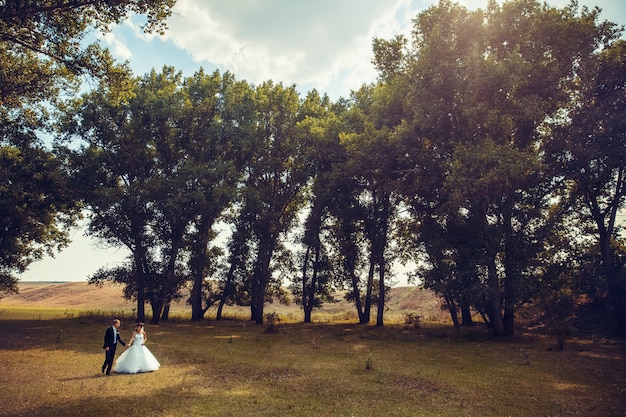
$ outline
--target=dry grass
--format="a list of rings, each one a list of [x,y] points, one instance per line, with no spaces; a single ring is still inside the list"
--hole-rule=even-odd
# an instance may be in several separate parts
[[[73,314],[89,315],[104,311],[107,316],[113,311],[121,315],[133,316],[136,310],[136,304],[123,298],[122,286],[107,283],[101,287],[89,285],[85,282],[50,283],[45,282],[24,282],[19,285],[19,294],[4,295],[0,301],[0,306],[12,306],[46,308],[62,308],[71,310]],[[385,319],[389,323],[403,322],[408,314],[419,315],[424,322],[450,323],[449,313],[441,309],[441,302],[432,292],[414,287],[392,288]],[[358,320],[356,311],[352,304],[345,301],[342,294],[336,294],[334,303],[325,303],[321,309],[314,310],[312,318],[314,322],[334,323],[339,322],[353,322]],[[303,318],[302,308],[294,304],[286,305],[276,302],[265,305],[265,313],[274,312],[279,315],[282,321],[301,322]],[[171,318],[187,320],[191,315],[189,306],[184,298],[175,302],[171,309]],[[227,306],[224,311],[224,316],[244,320],[250,317],[250,307]],[[216,313],[210,310],[208,315]],[[145,312],[151,313],[148,307]]]
[[[481,327],[457,331],[448,325],[425,323],[417,330],[409,330],[399,324],[379,328],[329,320],[348,313],[329,309],[318,323],[306,325],[281,319],[276,334],[243,320],[205,321],[193,324],[183,319],[147,327],[150,348],[163,366],[155,373],[105,376],[99,372],[104,356],[101,348],[103,333],[113,316],[124,317],[122,334],[128,338],[132,325],[132,307],[117,304],[112,300],[100,308],[96,303],[59,307],[53,294],[36,302],[2,299],[0,308],[0,416],[208,416],[517,416],[551,416],[622,417],[626,412],[625,344],[623,340],[573,340],[563,352],[552,349],[554,341],[539,335],[523,335],[507,341],[495,340]],[[404,300],[406,311],[420,311],[410,296]],[[77,285],[71,299],[84,299]],[[267,313],[283,307],[268,305]],[[278,314],[295,314],[291,309]]]

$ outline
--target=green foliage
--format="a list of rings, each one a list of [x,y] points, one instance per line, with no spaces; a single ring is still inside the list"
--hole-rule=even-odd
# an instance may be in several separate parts
[[[15,274],[21,272],[33,261],[39,259],[46,252],[52,254],[67,244],[68,240],[64,226],[71,224],[77,215],[79,195],[70,192],[60,160],[45,147],[40,137],[51,130],[50,109],[59,104],[58,99],[61,92],[72,94],[76,92],[82,75],[88,75],[109,78],[113,86],[125,69],[114,64],[108,52],[96,44],[86,45],[85,38],[87,32],[95,27],[106,29],[109,25],[121,22],[131,13],[146,14],[148,19],[144,30],[162,30],[165,19],[169,16],[175,0],[132,0],[113,2],[106,1],[83,0],[79,1],[3,1],[0,5],[0,115],[0,151],[2,155],[2,178],[7,179],[0,191],[2,237],[0,241],[0,291],[15,291]]]
[[[556,341],[556,345],[558,350],[563,351],[565,347],[567,340],[572,338],[576,333],[576,328],[567,322],[559,320],[554,320],[550,325],[550,334],[554,337]]]
[[[257,86],[254,98],[257,125],[250,138],[250,158],[244,168],[245,175],[243,179],[241,193],[242,205],[237,222],[242,222],[248,225],[256,245],[253,268],[249,277],[248,286],[251,296],[251,318],[259,324],[263,323],[263,310],[268,289],[275,279],[273,271],[285,266],[285,262],[279,262],[280,242],[295,224],[299,212],[306,202],[306,187],[312,174],[313,167],[310,163],[306,137],[299,132],[298,121],[307,117],[306,108],[301,112],[301,103],[294,87],[285,88],[282,84],[277,84],[269,81]]]
[[[573,216],[587,227],[582,228],[584,235],[596,240],[603,275],[606,280],[606,291],[622,328],[626,332],[626,286],[623,279],[625,272],[623,254],[618,217],[626,202],[626,150],[624,146],[626,131],[626,42],[622,39],[606,43],[599,53],[586,57],[580,64],[578,97],[568,106],[569,122],[555,126],[553,141],[548,143],[555,164],[560,167],[570,186],[566,191],[578,210]],[[607,31],[613,28],[608,26]]]
[[[203,305],[206,275],[219,252],[208,250],[208,242],[216,236],[210,230],[224,209],[232,202],[240,174],[236,170],[241,133],[231,127],[249,116],[237,107],[242,99],[240,90],[242,86],[228,73],[223,76],[218,72],[208,75],[201,71],[185,80],[172,67],[165,67],[161,73],[152,72],[137,80],[128,80],[127,85],[135,86],[127,100],[119,101],[117,94],[104,82],[98,90],[86,95],[67,113],[65,130],[74,140],[86,144],[78,152],[66,151],[74,156],[74,177],[87,205],[92,211],[90,232],[116,246],[124,245],[131,251],[134,273],[129,281],[124,283],[140,305],[148,298],[153,309],[153,322],[157,321],[169,302],[176,297],[187,280],[193,278],[194,290],[192,303],[195,315],[201,316],[206,309]],[[94,183],[102,184],[95,188],[90,185]],[[242,130],[248,126],[242,122]]]
[[[550,142],[550,121],[563,122],[562,114],[580,87],[575,75],[583,69],[581,58],[594,60],[600,44],[610,45],[617,34],[613,25],[596,23],[598,10],[584,9],[579,13],[576,3],[560,9],[531,0],[521,0],[502,3],[491,2],[486,10],[471,11],[455,3],[442,1],[421,13],[415,20],[413,47],[402,58],[405,70],[395,77],[406,87],[405,122],[398,131],[406,153],[400,161],[407,174],[401,177],[401,190],[412,209],[418,238],[424,243],[415,257],[428,255],[426,285],[441,292],[451,308],[466,307],[468,302],[488,316],[496,334],[503,335],[513,333],[515,310],[538,292],[541,267],[538,260],[561,212],[549,209],[559,194],[563,173],[551,160],[545,144]],[[379,50],[385,45],[376,43]]]
[[[0,114],[1,175],[9,180],[0,190],[3,233],[0,248],[0,291],[15,290],[15,276],[31,262],[68,244],[64,228],[76,218],[80,199],[90,211],[89,233],[110,245],[127,247],[132,254],[127,265],[97,272],[92,281],[112,280],[126,285],[126,296],[137,299],[139,319],[143,320],[143,303],[150,301],[154,321],[167,317],[169,304],[191,283],[192,320],[200,320],[212,303],[250,305],[252,319],[262,324],[264,303],[281,295],[284,278],[289,279],[309,321],[312,309],[329,300],[332,287],[348,288],[346,298],[354,302],[361,323],[369,323],[371,308],[377,307],[377,325],[382,326],[393,260],[416,262],[415,277],[442,296],[455,324],[471,324],[472,311],[480,313],[498,336],[513,335],[518,308],[538,298],[550,315],[565,321],[580,294],[608,299],[622,324],[626,322],[625,249],[618,218],[626,201],[624,137],[626,114],[626,45],[616,24],[599,21],[599,9],[579,8],[575,1],[560,9],[534,0],[490,2],[485,10],[471,10],[446,0],[429,7],[414,19],[413,38],[374,39],[372,62],[380,74],[377,83],[363,86],[335,104],[314,90],[301,99],[295,87],[269,81],[253,86],[229,73],[199,71],[185,80],[172,66],[136,78],[98,45],[84,45],[86,29],[106,29],[134,12],[148,15],[145,30],[161,32],[174,0],[82,1],[74,2],[4,2],[0,8],[1,91]],[[50,152],[41,145],[40,133],[51,128],[50,109],[61,109],[57,127],[71,144]],[[73,94],[84,74],[100,76],[100,86],[82,97],[58,103],[61,90]],[[218,234],[212,229],[221,219],[234,226],[226,252],[212,244]]]
[[[23,272],[32,262],[42,258],[46,254],[53,255],[69,243],[65,227],[71,224],[78,216],[79,208],[76,196],[69,190],[66,177],[61,165],[61,161],[46,150],[38,147],[25,147],[21,149],[12,145],[0,146],[0,176],[6,179],[0,187],[0,227],[2,231],[0,242],[0,288],[2,292],[16,291],[16,277],[12,274]]]
[[[280,319],[279,315],[275,312],[270,312],[265,315],[266,325],[265,333],[277,333],[278,331],[278,324],[280,323]]]

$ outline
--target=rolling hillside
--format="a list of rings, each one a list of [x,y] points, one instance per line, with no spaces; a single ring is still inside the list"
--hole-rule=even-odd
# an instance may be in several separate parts
[[[0,301],[0,310],[3,305],[30,307],[55,308],[66,308],[82,310],[108,310],[118,312],[122,311],[131,313],[135,307],[135,303],[124,299],[121,286],[108,283],[101,287],[90,285],[85,282],[21,282],[18,294],[3,295]],[[391,297],[385,314],[386,320],[402,321],[407,314],[417,314],[427,321],[449,321],[448,313],[440,309],[440,300],[432,292],[413,287],[399,287],[391,289]],[[335,319],[346,320],[355,320],[357,316],[354,306],[344,300],[341,294],[337,294],[335,303],[326,304],[314,313],[314,320],[326,321]],[[288,317],[297,320],[301,312],[301,307],[293,303],[287,306],[276,303],[268,303],[265,308],[266,313],[275,311],[282,317]],[[170,309],[173,314],[184,315],[191,312],[184,297]],[[224,312],[239,317],[249,314],[249,307],[231,307]],[[374,309],[372,319],[376,318]],[[210,309],[208,316],[213,315]]]

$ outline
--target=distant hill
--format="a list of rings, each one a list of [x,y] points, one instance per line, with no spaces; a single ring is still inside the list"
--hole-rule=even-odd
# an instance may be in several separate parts
[[[122,311],[130,313],[136,308],[135,302],[124,300],[122,286],[107,283],[101,287],[90,285],[85,282],[20,282],[18,294],[4,294],[0,300],[0,309],[3,305],[51,308],[69,308],[73,309]],[[419,315],[426,321],[449,322],[449,314],[441,309],[440,299],[430,291],[414,287],[397,287],[391,289],[390,298],[384,320],[400,322],[409,314]],[[341,293],[336,293],[335,303],[326,303],[321,309],[315,310],[313,321],[353,320],[357,318],[356,310],[352,303],[345,301]],[[266,313],[275,312],[282,317],[296,319],[302,314],[301,307],[293,303],[287,306],[276,303],[267,303],[265,309]],[[190,314],[190,308],[183,297],[171,307],[172,314]],[[226,315],[246,316],[249,312],[249,307],[230,307],[224,311]],[[375,319],[375,308],[371,319]]]

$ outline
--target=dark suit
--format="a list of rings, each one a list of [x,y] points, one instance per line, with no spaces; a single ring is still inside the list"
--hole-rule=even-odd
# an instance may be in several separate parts
[[[125,346],[127,344],[121,339],[119,331],[115,332],[113,326],[106,329],[104,338],[104,342],[103,349],[109,348],[105,352],[105,360],[102,366],[102,372],[106,372],[107,375],[109,375],[112,367],[116,351],[116,347],[118,342]]]

